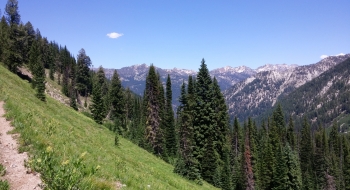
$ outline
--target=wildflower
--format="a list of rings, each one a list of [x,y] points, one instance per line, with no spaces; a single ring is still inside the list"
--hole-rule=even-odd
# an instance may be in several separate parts
[[[84,152],[80,155],[80,159],[84,158],[87,153],[86,151]]]
[[[60,164],[64,166],[68,164],[69,164],[69,160],[67,160],[63,162]]]
[[[49,153],[53,152],[53,150],[51,146],[49,146],[46,148],[46,152]]]

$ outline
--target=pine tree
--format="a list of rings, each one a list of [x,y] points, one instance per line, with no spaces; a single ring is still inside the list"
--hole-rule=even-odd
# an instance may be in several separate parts
[[[36,95],[40,100],[44,101],[46,100],[45,93],[45,72],[41,59],[39,48],[37,42],[34,42],[32,45],[30,52],[30,56],[29,61],[30,69],[33,75],[32,87],[36,88],[37,92]]]
[[[95,75],[95,80],[93,85],[92,98],[92,105],[90,105],[90,109],[94,120],[95,120],[96,123],[101,124],[103,124],[102,123],[104,116],[104,109],[102,97],[101,92],[101,87],[99,82],[98,81],[96,76]]]
[[[337,188],[337,189],[341,189],[342,181],[342,171],[341,157],[342,153],[341,144],[341,139],[339,133],[338,127],[336,122],[334,122],[332,126],[332,128],[329,135],[329,145],[330,165],[330,169],[328,173],[329,176],[328,179],[333,179]]]
[[[90,83],[90,75],[89,73],[92,63],[89,56],[87,56],[85,50],[83,49],[81,49],[78,54],[77,57],[77,72],[76,81],[77,89],[80,95],[85,96],[87,96],[89,83]]]
[[[6,6],[5,10],[7,17],[6,16],[7,22],[11,25],[19,25],[21,21],[21,17],[19,13],[18,6],[18,1],[16,0],[8,0]]]
[[[209,183],[214,184],[214,175],[216,174],[216,170],[218,166],[217,160],[218,160],[217,156],[215,152],[215,149],[213,140],[213,136],[208,137],[208,141],[205,148],[206,150],[206,154],[203,158],[201,165],[202,165],[202,175],[203,179]]]
[[[288,169],[286,165],[287,159],[287,157],[285,157],[289,155],[285,155],[281,148],[280,146],[278,152],[276,152],[276,162],[277,160],[276,166],[275,173],[273,177],[273,182],[274,184],[273,189],[276,190],[281,190],[290,189],[288,188],[287,188],[289,184],[288,183]]]
[[[231,190],[233,185],[232,184],[232,179],[231,181],[232,175],[231,165],[229,155],[229,149],[226,145],[224,148],[224,150],[223,159],[222,159],[224,163],[222,168],[221,183],[221,188],[224,190]]]
[[[250,139],[249,134],[247,131],[245,135],[244,152],[243,157],[242,162],[243,160],[244,181],[245,189],[248,190],[254,190],[255,188],[254,174],[253,171],[252,160],[251,162],[252,157],[250,149]]]
[[[273,186],[273,181],[272,181],[274,176],[275,160],[276,160],[274,154],[272,145],[269,137],[267,135],[263,141],[263,148],[261,152],[262,155],[261,156],[260,163],[261,161],[260,172],[260,181],[259,179],[261,189],[271,189]]]
[[[251,118],[248,118],[248,124],[246,130],[249,136],[249,144],[251,156],[251,163],[253,168],[254,178],[256,185],[259,184],[259,175],[258,158],[258,154],[257,143],[258,145],[257,138],[257,130],[256,126],[253,122]]]
[[[350,190],[350,146],[349,141],[344,135],[343,137],[343,141],[344,159],[344,170],[343,168],[344,182],[345,186],[344,189],[349,190]]]
[[[213,131],[215,123],[213,123],[214,119],[214,111],[212,108],[211,104],[213,101],[213,94],[211,90],[212,82],[206,64],[203,58],[197,77],[195,92],[195,103],[193,111],[194,117],[193,123],[194,129],[194,139],[195,143],[194,150],[194,155],[199,162],[203,168],[209,168],[202,165],[202,162],[208,141],[209,137],[213,136]],[[206,171],[202,170],[201,172],[202,174]]]
[[[127,131],[125,121],[126,120],[125,115],[125,104],[123,90],[119,76],[116,70],[115,69],[111,80],[111,85],[109,91],[109,96],[111,104],[111,119],[115,121],[115,130],[113,131],[117,131],[120,135],[122,134],[122,130]]]
[[[276,125],[278,132],[280,140],[284,143],[285,141],[285,136],[286,132],[285,125],[284,115],[282,109],[281,104],[278,104],[276,109],[273,113],[273,119]]]
[[[145,105],[144,103],[145,108],[146,128],[145,134],[146,141],[154,154],[161,156],[164,150],[163,145],[163,133],[160,124],[161,120],[160,113],[161,109],[159,99],[160,94],[159,79],[156,73],[154,65],[150,65],[149,72],[146,81],[145,98],[144,96]]]
[[[179,139],[178,154],[178,158],[175,165],[174,172],[187,178],[191,180],[197,181],[197,183],[201,183],[200,167],[199,163],[196,159],[193,154],[193,147],[194,143],[193,136],[193,123],[192,125],[193,120],[191,112],[191,103],[190,94],[186,94],[185,84],[183,83],[181,87],[181,95],[179,99],[180,104],[178,113],[179,117]],[[190,82],[187,90],[193,93],[193,89],[190,89]],[[191,81],[192,86],[192,77],[189,77],[189,81]]]
[[[286,139],[286,140],[293,150],[297,149],[296,148],[296,139],[294,129],[294,125],[292,117],[290,116],[287,130]]]
[[[166,96],[165,115],[165,131],[166,135],[165,138],[166,148],[168,156],[173,157],[176,155],[176,149],[177,151],[176,142],[176,136],[175,127],[174,114],[172,104],[172,93],[170,76],[168,75],[166,83]]]
[[[10,71],[14,73],[18,72],[17,71],[17,68],[21,66],[22,64],[22,55],[23,43],[25,35],[25,31],[15,24],[11,24],[9,27],[8,33],[8,37],[6,39],[5,43],[4,43],[6,47],[4,50],[4,62],[7,66]]]
[[[321,127],[319,127],[315,135],[315,150],[314,163],[315,173],[317,181],[317,189],[324,189],[326,186],[326,177],[325,175],[327,171],[327,167],[326,156],[327,156],[325,151],[326,149],[324,141],[325,141],[324,136],[324,129]]]
[[[108,86],[106,77],[104,72],[104,68],[101,66],[100,66],[96,74],[96,78],[97,82],[100,87],[101,94],[101,98],[103,103],[102,108],[102,113],[101,113],[105,118],[108,114],[110,106],[109,107],[108,90]]]
[[[28,21],[24,26],[24,30],[26,34],[25,37],[23,45],[23,50],[22,55],[23,61],[26,65],[29,61],[29,56],[30,56],[29,52],[31,48],[33,41],[34,43],[35,37],[35,31],[31,23]]]
[[[0,61],[4,61],[5,57],[5,52],[8,47],[8,41],[9,27],[4,16],[2,16],[0,23]]]
[[[52,80],[54,80],[55,67],[55,60],[54,49],[51,43],[49,50],[49,64],[50,62],[49,71],[49,78]]]
[[[303,189],[313,189],[312,177],[311,175],[313,174],[312,169],[312,146],[311,131],[310,126],[305,117],[303,123],[303,127],[301,131],[300,151],[300,159],[302,174],[302,179]]]
[[[217,81],[215,77],[214,76],[212,89],[213,91],[213,99],[214,101],[212,105],[212,109],[214,110],[215,116],[215,124],[216,128],[214,129],[215,133],[214,132],[215,148],[216,152],[220,155],[220,159],[224,158],[223,157],[224,151],[224,147],[227,141],[226,137],[228,136],[229,123],[229,119],[228,110],[224,97],[221,91]]]
[[[231,134],[231,150],[232,154],[231,165],[233,176],[233,180],[234,189],[242,189],[244,185],[243,184],[243,177],[241,165],[242,160],[242,156],[244,148],[243,144],[244,144],[242,139],[243,137],[240,125],[239,124],[237,117],[235,117]]]
[[[298,158],[297,153],[293,151],[289,145],[287,144],[285,148],[284,149],[284,155],[286,159],[287,175],[287,181],[285,190],[286,189],[301,189],[302,187],[302,181],[301,176],[302,178],[301,170]]]
[[[76,64],[74,59],[72,59],[71,68],[71,79],[70,92],[69,96],[70,94],[70,108],[71,106],[74,110],[78,110],[78,109],[76,101],[77,100],[76,85]]]

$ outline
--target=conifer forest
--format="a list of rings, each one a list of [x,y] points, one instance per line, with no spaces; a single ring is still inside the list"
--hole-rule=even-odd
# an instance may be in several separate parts
[[[173,172],[200,185],[205,181],[216,187],[226,190],[249,190],[326,189],[350,189],[350,135],[341,132],[336,121],[329,128],[322,123],[314,124],[308,117],[294,118],[290,109],[287,116],[279,103],[270,114],[258,122],[251,118],[240,122],[234,115],[230,117],[226,102],[216,78],[210,76],[205,59],[198,60],[199,69],[196,76],[188,76],[188,80],[184,80],[181,89],[180,97],[172,97],[172,76],[168,75],[165,84],[160,80],[161,76],[154,65],[150,65],[145,84],[145,89],[142,96],[135,94],[127,87],[123,87],[117,70],[115,70],[112,77],[108,80],[102,66],[94,70],[91,59],[83,48],[78,52],[70,52],[68,48],[43,36],[30,22],[22,23],[17,0],[8,0],[0,22],[0,60],[8,70],[29,81],[36,93],[36,97],[46,103],[45,84],[47,80],[55,81],[64,95],[69,98],[69,107],[91,118],[97,123],[106,127],[115,134],[114,141],[117,149],[121,138],[125,138],[174,166]],[[32,75],[23,75],[19,68],[27,68]],[[179,107],[172,104],[174,99],[179,101]]]

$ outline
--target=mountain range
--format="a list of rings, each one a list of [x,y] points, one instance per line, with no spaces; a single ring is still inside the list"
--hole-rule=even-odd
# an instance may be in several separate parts
[[[274,70],[258,72],[258,73],[234,85],[230,88],[224,91],[224,95],[229,108],[229,112],[231,116],[235,116],[241,121],[245,120],[249,117],[255,118],[263,114],[273,107],[276,103],[276,102],[285,97],[292,92],[336,65],[350,58],[350,53],[345,55],[335,56],[329,56],[314,64],[300,66],[284,70]],[[302,101],[299,96],[299,101]]]
[[[229,88],[233,85],[250,77],[255,75],[260,72],[273,70],[281,72],[295,68],[298,65],[276,64],[274,65],[270,64],[266,64],[256,69],[252,69],[246,66],[233,67],[229,66],[212,70],[209,74],[217,79],[222,91],[224,91]],[[145,81],[148,73],[149,65],[143,64],[120,68],[122,69],[117,69],[117,70],[123,85],[126,88],[128,88],[138,95],[142,95],[145,88]],[[192,70],[174,68],[172,69],[164,69],[156,67],[158,73],[160,74],[163,85],[165,85],[166,79],[169,73],[172,82],[173,100],[173,104],[176,105],[178,104],[178,98],[180,94],[180,89],[183,82],[187,83],[188,77],[189,75],[196,76],[197,72]],[[107,78],[110,79],[112,76],[115,69],[105,69],[104,70]]]
[[[265,117],[270,114],[277,102],[281,102],[286,108],[286,113],[300,117],[304,114],[315,115],[311,105],[307,108],[302,105],[296,104],[302,102],[311,102],[316,99],[305,99],[305,95],[298,99],[295,95],[299,89],[304,89],[304,94],[307,89],[303,86],[308,86],[307,88],[312,89],[309,85],[311,81],[315,80],[327,71],[332,69],[339,64],[350,58],[350,54],[330,56],[319,61],[313,64],[300,66],[296,65],[280,64],[266,64],[256,69],[252,69],[246,66],[233,67],[229,66],[212,70],[209,74],[217,79],[223,93],[229,109],[229,113],[231,117],[237,117],[241,122],[250,117],[258,119]],[[144,64],[121,68],[117,70],[124,87],[128,88],[137,94],[142,95],[145,87],[145,82],[149,66]],[[178,104],[178,98],[180,94],[180,88],[183,82],[187,83],[188,75],[196,76],[197,71],[176,68],[170,69],[164,69],[156,67],[157,71],[160,75],[164,86],[168,73],[172,81],[173,101],[175,108]],[[339,84],[329,79],[327,82],[328,87],[324,86],[320,92],[316,88],[311,91],[326,94],[327,88],[331,88],[330,84]],[[111,78],[114,69],[105,69],[106,78]],[[318,107],[326,105],[318,102]],[[299,110],[293,114],[292,109]],[[295,102],[293,107],[289,102]],[[334,76],[334,78],[341,78],[341,76]],[[306,108],[300,111],[299,107]],[[314,85],[325,85],[311,83]],[[328,94],[328,97],[332,96]]]

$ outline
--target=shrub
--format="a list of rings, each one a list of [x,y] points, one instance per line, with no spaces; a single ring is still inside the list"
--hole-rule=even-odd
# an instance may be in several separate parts
[[[46,189],[58,190],[63,189],[71,190],[75,189],[79,189],[80,185],[82,184],[82,180],[86,177],[90,177],[95,174],[99,167],[99,166],[92,168],[87,168],[83,161],[86,154],[86,152],[83,153],[77,158],[72,161],[66,160],[61,161],[56,159],[53,149],[49,145],[45,151],[41,153],[38,157],[31,160],[29,162],[30,167],[36,171],[42,173],[41,177]]]

